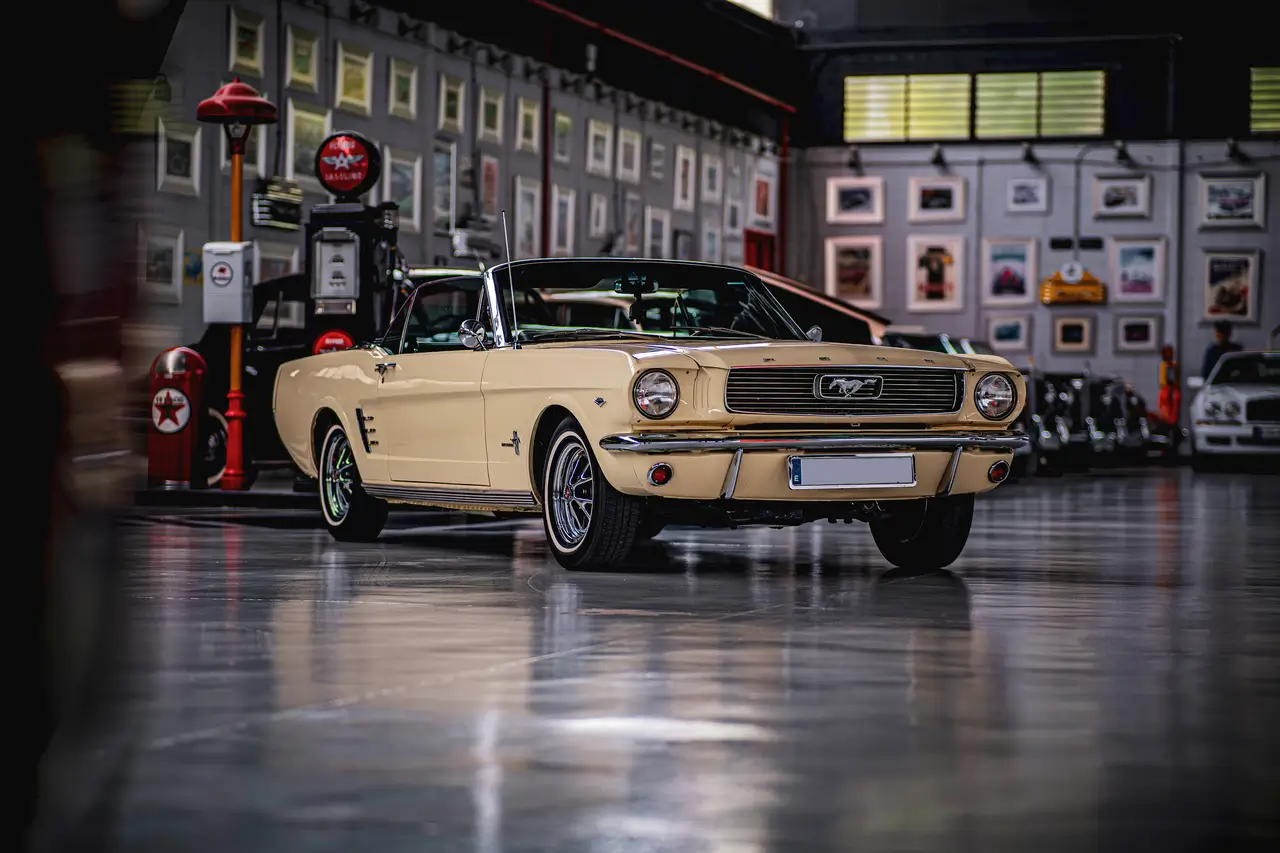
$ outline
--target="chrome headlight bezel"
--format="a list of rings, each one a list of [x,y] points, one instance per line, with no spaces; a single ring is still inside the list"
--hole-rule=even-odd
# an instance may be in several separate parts
[[[671,416],[678,408],[680,399],[680,386],[673,374],[664,369],[656,368],[641,372],[632,383],[631,395],[634,408],[643,416],[651,420],[661,420]],[[673,391],[669,408],[659,413],[648,411],[641,404],[642,394],[647,393],[644,385],[645,381],[650,379],[664,379],[670,383]]]
[[[1013,380],[1007,375],[1003,373],[988,373],[980,378],[975,384],[973,394],[973,402],[978,413],[987,420],[998,421],[1008,418],[1016,408],[1018,400],[1017,388]],[[984,408],[983,397],[989,392],[991,385],[998,385],[1002,383],[1006,387],[1008,400],[1006,404],[1001,408],[989,412]],[[1005,391],[1000,391],[1002,397]]]

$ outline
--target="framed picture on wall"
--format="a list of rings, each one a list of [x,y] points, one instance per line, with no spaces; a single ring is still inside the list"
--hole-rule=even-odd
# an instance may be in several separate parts
[[[693,148],[677,145],[675,151],[675,182],[673,206],[676,211],[694,211],[694,206],[696,183],[696,174],[695,170],[696,152]]]
[[[1044,214],[1049,212],[1050,200],[1050,183],[1048,177],[1021,177],[1008,180],[1006,195],[1006,212],[1014,214]]]
[[[750,225],[772,229],[775,216],[775,186],[776,170],[772,162],[767,160],[761,160],[756,163],[752,176],[752,185],[750,203]]]
[[[1231,227],[1260,228],[1265,227],[1266,197],[1266,175],[1262,173],[1225,175],[1199,174],[1199,192],[1200,228],[1227,228]]]
[[[907,238],[907,271],[912,277],[907,303],[908,311],[925,312],[959,311],[963,306],[964,238],[960,236],[912,235]]]
[[[1114,339],[1114,348],[1117,353],[1153,353],[1161,350],[1161,323],[1162,319],[1160,315],[1148,315],[1144,316],[1120,316],[1116,318],[1116,327]]]
[[[1071,317],[1059,317],[1054,319],[1054,332],[1053,351],[1057,354],[1088,354],[1093,352],[1093,318],[1084,316],[1075,316]]]
[[[672,238],[670,226],[670,211],[664,209],[648,206],[645,210],[644,239],[646,256],[652,258],[667,258],[671,256],[671,248]]]
[[[1119,176],[1098,176],[1093,179],[1093,218],[1145,218],[1151,216],[1151,202],[1152,180],[1150,175],[1123,175]]]
[[[935,177],[913,177],[909,179],[909,222],[959,222],[964,221],[966,214],[965,178],[952,176],[937,176]]]
[[[993,350],[1000,353],[1022,353],[1030,351],[1030,334],[1031,318],[1029,315],[993,316],[987,319],[987,341]]]
[[[1114,302],[1162,302],[1165,294],[1165,239],[1161,237],[1149,238],[1115,238],[1109,241],[1111,297]]]
[[[984,305],[1007,305],[1028,304],[1033,301],[1038,280],[1037,257],[1037,244],[1034,238],[1011,238],[987,238],[982,241],[982,300]]]
[[[877,236],[840,236],[825,239],[825,269],[824,290],[829,295],[843,300],[855,306],[870,309],[880,308],[883,300],[882,286],[883,266],[882,239]]]
[[[879,224],[884,222],[884,177],[873,177],[840,176],[829,178],[827,182],[827,222],[833,224]]]
[[[587,122],[587,158],[586,169],[588,173],[604,177],[611,177],[612,167],[613,125],[598,120],[592,119]]]
[[[1210,321],[1227,320],[1237,322],[1257,322],[1257,311],[1258,270],[1261,260],[1261,254],[1258,250],[1236,251],[1222,251],[1206,250],[1205,255],[1205,302],[1204,319]]]

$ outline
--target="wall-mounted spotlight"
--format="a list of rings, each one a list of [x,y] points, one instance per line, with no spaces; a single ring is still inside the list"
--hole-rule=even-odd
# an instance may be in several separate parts
[[[859,150],[857,146],[849,146],[846,162],[848,169],[856,174],[861,175],[863,171],[863,167]]]
[[[1032,145],[1029,141],[1022,144],[1021,159],[1026,163],[1034,166],[1039,165],[1039,159],[1036,154]]]
[[[946,169],[947,162],[941,145],[934,145],[930,163],[934,166],[940,169]]]
[[[1240,149],[1237,141],[1233,139],[1226,140],[1227,150],[1226,155],[1228,159],[1234,162],[1243,164],[1248,162],[1250,159],[1246,153]]]
[[[1135,161],[1129,152],[1126,145],[1123,141],[1117,140],[1115,143],[1115,149],[1116,163],[1128,166],[1135,165]]]

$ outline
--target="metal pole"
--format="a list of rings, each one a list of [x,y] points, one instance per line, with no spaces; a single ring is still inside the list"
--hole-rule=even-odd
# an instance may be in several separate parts
[[[243,422],[246,414],[243,408],[244,395],[241,386],[243,331],[241,324],[233,324],[230,329],[230,367],[228,405],[225,415],[227,422],[226,464],[221,483],[222,490],[243,490],[245,486],[245,475],[243,459]],[[231,149],[231,241],[237,243],[242,241],[243,152],[245,141],[234,139],[228,129],[228,142]]]

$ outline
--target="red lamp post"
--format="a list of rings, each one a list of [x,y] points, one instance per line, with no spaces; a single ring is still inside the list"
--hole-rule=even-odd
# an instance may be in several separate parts
[[[197,118],[202,122],[222,125],[231,154],[231,242],[242,242],[243,194],[243,160],[249,135],[257,125],[273,124],[278,121],[278,108],[237,77],[197,106]],[[230,373],[228,397],[226,465],[220,487],[225,490],[243,490],[246,484],[244,467],[243,446],[244,395],[241,386],[243,330],[239,324],[230,327]]]

